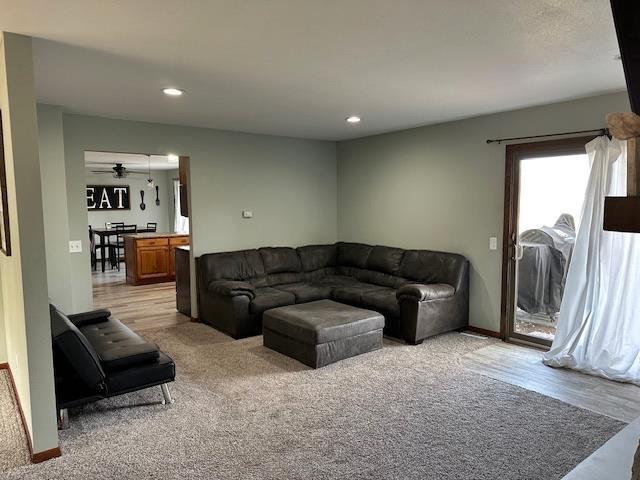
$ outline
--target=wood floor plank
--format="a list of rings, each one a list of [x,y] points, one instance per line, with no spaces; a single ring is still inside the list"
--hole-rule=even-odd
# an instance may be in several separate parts
[[[538,350],[499,342],[465,355],[461,360],[466,368],[479,374],[540,393],[579,407],[629,423],[640,416],[640,388],[631,384],[615,382],[567,369],[553,368],[544,365],[541,360],[543,354]]]
[[[108,308],[114,316],[131,328],[137,331],[143,331],[147,329],[169,327],[182,323],[190,321],[190,318],[176,311],[175,282],[171,282],[138,286],[126,285],[124,270],[103,272],[94,272],[92,276],[93,284],[94,306],[98,308]]]

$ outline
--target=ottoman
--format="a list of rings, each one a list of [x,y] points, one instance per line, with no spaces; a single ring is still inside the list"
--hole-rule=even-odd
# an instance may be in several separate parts
[[[264,346],[295,359],[313,368],[319,368],[344,359],[382,348],[383,338],[384,316],[374,311],[362,309],[328,300],[321,300],[312,302],[281,307],[268,310],[263,314],[263,338]]]

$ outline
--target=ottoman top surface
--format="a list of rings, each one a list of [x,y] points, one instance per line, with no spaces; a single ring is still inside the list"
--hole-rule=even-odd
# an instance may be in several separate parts
[[[264,313],[263,322],[264,328],[307,344],[315,345],[367,333],[384,327],[384,317],[377,312],[363,309],[328,300],[321,300],[312,302],[281,307],[268,310]]]

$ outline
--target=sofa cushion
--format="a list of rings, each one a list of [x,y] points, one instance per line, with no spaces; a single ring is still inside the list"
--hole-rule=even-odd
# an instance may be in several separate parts
[[[346,286],[360,283],[358,281],[358,280],[350,276],[344,275],[328,275],[312,281],[310,283],[315,285],[335,287],[342,286]]]
[[[261,286],[277,286],[285,284],[300,283],[305,281],[305,274],[301,272],[283,272],[281,273],[270,274],[265,277],[266,284]]]
[[[451,285],[455,288],[457,288],[466,271],[464,264],[468,261],[463,256],[457,254],[424,250],[406,250],[401,263],[400,272],[400,276],[413,281],[417,281],[425,284],[442,283]]]
[[[290,272],[302,272],[302,266],[300,259],[296,250],[288,247],[265,247],[258,250],[262,258],[266,273],[271,274]]]
[[[291,305],[295,303],[295,296],[293,293],[270,287],[263,288],[255,289],[255,297],[250,304],[250,311],[254,314],[260,314],[269,309],[282,306]]]
[[[400,308],[396,294],[396,290],[392,288],[363,292],[361,299],[361,305],[366,308],[372,309],[381,312],[387,317],[400,317]]]
[[[335,245],[314,245],[299,247],[297,250],[299,254],[303,269],[305,272],[309,272],[335,266],[337,257],[337,246]]]
[[[400,265],[405,251],[403,249],[380,246],[374,246],[368,258],[366,267],[368,270],[372,270],[391,275],[398,276],[400,271]]]
[[[366,292],[371,292],[380,290],[385,288],[378,285],[357,282],[349,285],[335,287],[333,291],[333,298],[339,301],[351,304],[358,305],[362,305],[362,295]]]
[[[208,285],[211,280],[248,280],[265,276],[265,270],[261,255],[257,250],[243,250],[241,251],[207,254],[200,256],[198,262],[198,269],[201,275],[202,285]]]
[[[81,330],[96,352],[105,371],[112,371],[139,364],[158,361],[159,351],[156,345],[147,341],[124,325],[118,320],[112,318],[106,321],[85,326]]]
[[[397,288],[408,281],[404,278],[377,271],[352,267],[338,267],[338,272],[343,275],[351,277],[358,280],[360,282],[373,284],[385,287]]]
[[[275,309],[266,314],[263,325],[265,329],[306,344],[315,345],[331,342],[364,334],[384,328],[384,318],[377,312],[352,307],[328,300],[321,300],[288,307]]]
[[[418,301],[425,301],[441,299],[450,297],[455,294],[455,290],[452,286],[445,284],[422,284],[408,283],[401,287],[397,292],[397,298],[401,298],[405,297],[414,299]]]
[[[327,299],[331,297],[332,287],[327,285],[304,283],[297,284],[283,285],[276,286],[277,289],[286,291],[294,294],[297,303],[303,303],[323,299]]]
[[[360,268],[365,268],[370,253],[373,247],[369,245],[356,243],[340,242],[337,245],[337,264],[340,266],[350,266]]]

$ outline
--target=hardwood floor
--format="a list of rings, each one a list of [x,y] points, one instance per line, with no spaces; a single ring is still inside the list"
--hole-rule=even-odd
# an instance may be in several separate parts
[[[105,272],[92,272],[94,302],[95,308],[108,308],[114,316],[133,329],[139,331],[155,328],[169,327],[178,324],[190,321],[188,317],[180,313],[176,309],[175,282],[171,282],[139,286],[126,285],[124,269],[120,271],[112,270]]]
[[[640,387],[630,384],[616,382],[566,369],[561,369],[548,367],[541,362],[542,351],[502,342],[498,342],[464,356],[462,360],[465,367],[475,372],[510,384],[519,386],[585,409],[629,423],[640,416]]]

